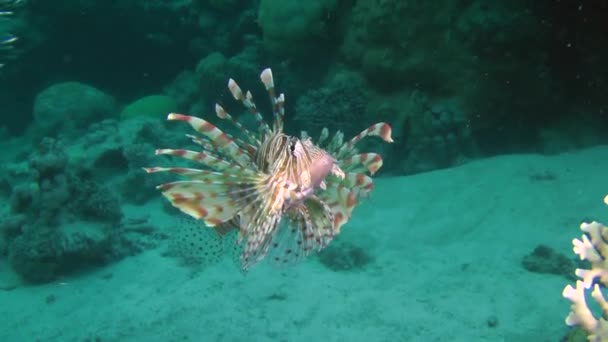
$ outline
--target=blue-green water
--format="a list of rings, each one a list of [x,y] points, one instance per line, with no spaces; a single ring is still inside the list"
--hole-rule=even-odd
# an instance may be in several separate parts
[[[114,0],[0,0],[0,148],[0,291],[0,341],[585,341],[606,341],[600,295],[605,285],[605,226],[591,221],[608,222],[606,196],[607,59],[606,1],[583,2],[465,1],[416,2],[392,0]],[[351,138],[363,131],[367,137],[350,145]]]

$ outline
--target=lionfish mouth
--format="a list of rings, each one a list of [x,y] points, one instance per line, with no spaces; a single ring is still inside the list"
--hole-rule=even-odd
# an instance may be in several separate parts
[[[303,131],[300,138],[283,134],[285,94],[276,95],[272,71],[265,68],[260,77],[270,97],[274,119],[271,128],[264,120],[257,108],[249,91],[244,93],[234,80],[229,79],[228,86],[231,93],[255,119],[258,131],[250,131],[216,103],[215,110],[217,117],[233,125],[240,133],[239,137],[229,135],[202,118],[174,113],[168,114],[168,120],[186,121],[199,135],[187,135],[200,151],[181,149],[158,149],[155,154],[180,157],[199,165],[200,168],[166,167],[143,168],[148,173],[167,172],[182,176],[182,180],[162,184],[157,187],[173,206],[222,234],[234,229],[238,230],[238,243],[242,243],[241,266],[246,269],[267,256],[278,263],[288,263],[302,259],[313,250],[318,251],[326,247],[349,219],[360,198],[368,196],[373,187],[372,175],[382,166],[382,158],[377,153],[361,153],[354,146],[367,136],[376,136],[387,142],[392,142],[390,125],[383,123],[374,124],[346,142],[342,133],[338,132],[330,139],[328,130],[324,129],[316,143]]]

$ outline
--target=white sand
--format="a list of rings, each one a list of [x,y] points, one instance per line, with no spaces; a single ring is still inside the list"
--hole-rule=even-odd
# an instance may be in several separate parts
[[[580,235],[578,227],[581,220],[590,219],[608,222],[608,208],[604,208],[602,198],[607,193],[608,147],[599,147],[579,152],[550,157],[528,155],[506,156],[473,162],[461,167],[408,177],[378,180],[371,198],[355,210],[354,217],[337,238],[365,247],[374,258],[374,262],[360,271],[335,272],[323,267],[315,256],[289,269],[258,264],[248,275],[241,275],[228,260],[194,275],[171,258],[161,256],[162,250],[153,250],[90,273],[40,286],[21,286],[9,291],[0,291],[0,341],[96,341],[207,341],[557,341],[567,330],[563,322],[569,307],[560,292],[569,281],[562,276],[530,273],[521,267],[521,258],[542,243],[571,256],[571,239]],[[0,286],[18,283],[3,259],[0,265]],[[140,210],[157,211],[158,222],[169,224],[158,202]],[[530,175],[552,173],[556,180],[533,181]],[[490,328],[486,322],[493,316],[499,325]],[[45,302],[48,295],[56,296],[53,304]]]

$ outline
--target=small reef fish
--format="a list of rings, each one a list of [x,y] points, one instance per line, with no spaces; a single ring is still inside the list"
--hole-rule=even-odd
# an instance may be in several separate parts
[[[231,136],[202,118],[174,113],[168,114],[168,120],[185,121],[200,135],[187,135],[202,151],[179,149],[157,149],[156,154],[185,158],[202,166],[204,168],[160,167],[143,168],[147,173],[168,172],[176,174],[186,179],[162,184],[157,187],[173,206],[223,235],[235,229],[239,230],[237,241],[243,247],[239,260],[244,271],[266,256],[281,264],[301,259],[314,250],[318,251],[326,247],[349,219],[360,198],[369,194],[373,187],[372,175],[382,166],[382,158],[377,153],[360,153],[354,146],[367,136],[376,136],[387,142],[392,142],[390,126],[386,123],[376,123],[346,142],[339,130],[330,140],[328,130],[324,129],[315,144],[305,131],[298,137],[286,135],[283,131],[285,94],[276,95],[272,71],[265,68],[260,77],[270,97],[274,119],[271,128],[264,120],[257,108],[249,91],[244,93],[233,79],[229,80],[228,87],[234,99],[241,102],[256,120],[257,134],[246,128],[217,103],[215,107],[216,116],[227,121],[240,132],[240,137]]]
[[[11,15],[13,14],[12,10],[14,9],[18,6],[23,4],[25,0],[0,0],[0,15]]]
[[[13,59],[15,58],[14,44],[19,38],[11,33],[7,32],[3,25],[0,31],[0,68],[5,65],[6,60]],[[15,10],[18,6],[23,4],[24,0],[0,0],[0,20],[9,20],[4,17],[13,16]],[[0,21],[0,24],[5,24],[5,23]]]

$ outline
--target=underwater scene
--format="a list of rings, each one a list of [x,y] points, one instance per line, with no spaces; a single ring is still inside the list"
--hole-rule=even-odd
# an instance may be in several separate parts
[[[415,341],[608,342],[608,226],[608,188],[608,0],[479,1],[475,0],[0,0],[0,342],[222,341],[331,342]]]

